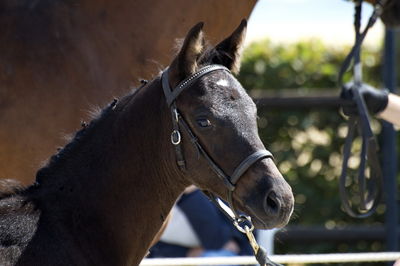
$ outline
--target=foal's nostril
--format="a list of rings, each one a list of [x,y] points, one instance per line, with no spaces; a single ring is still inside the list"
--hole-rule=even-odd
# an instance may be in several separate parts
[[[267,206],[268,206],[273,210],[279,209],[278,208],[278,203],[277,203],[275,198],[273,198],[270,196],[268,196],[267,199]]]
[[[279,213],[280,207],[280,202],[275,192],[271,191],[266,196],[264,208],[267,214],[276,215]]]

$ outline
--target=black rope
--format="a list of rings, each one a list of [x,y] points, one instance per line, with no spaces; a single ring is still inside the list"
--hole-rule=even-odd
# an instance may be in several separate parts
[[[349,90],[356,105],[358,114],[350,115],[348,123],[348,132],[344,146],[342,170],[340,178],[339,187],[343,208],[350,216],[358,218],[364,218],[369,216],[374,213],[380,201],[382,192],[382,174],[377,156],[378,145],[371,128],[367,107],[359,90],[365,85],[362,82],[361,49],[361,45],[367,34],[369,29],[373,26],[382,11],[382,6],[386,0],[378,1],[374,8],[373,12],[364,30],[361,33],[361,24],[362,0],[357,0],[355,3],[354,27],[355,31],[355,43],[350,52],[345,59],[339,72],[338,83],[342,89],[342,93]],[[358,171],[358,185],[360,202],[359,207],[355,210],[350,196],[346,187],[348,163],[351,153],[351,149],[356,129],[362,138],[362,146],[360,154],[360,165]],[[353,82],[348,84],[343,85],[343,76],[350,66],[353,61]],[[368,182],[365,173],[367,165],[371,168]]]
[[[375,23],[377,19],[378,19],[382,12],[382,7],[386,1],[387,0],[378,0],[375,5],[374,8],[373,12],[370,17],[363,31],[358,34],[359,36],[356,40],[354,45],[349,53],[346,57],[340,69],[338,76],[338,82],[341,88],[343,85],[343,76],[350,66],[353,60],[357,50],[360,48],[369,30]],[[360,20],[361,22],[361,9],[359,9],[355,8],[355,13],[360,12],[360,14],[355,14],[355,20]],[[360,22],[356,22],[354,23],[358,23]]]

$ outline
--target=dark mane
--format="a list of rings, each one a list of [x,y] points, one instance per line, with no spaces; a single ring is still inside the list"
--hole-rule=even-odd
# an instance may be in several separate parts
[[[36,177],[36,183],[40,184],[43,181],[47,178],[51,177],[52,172],[60,166],[65,160],[65,159],[70,157],[70,154],[75,152],[76,148],[80,146],[84,142],[85,142],[88,136],[91,136],[91,134],[98,126],[102,121],[108,120],[108,118],[113,119],[114,110],[117,104],[121,105],[126,104],[126,100],[123,104],[123,100],[119,101],[115,98],[111,103],[99,112],[96,112],[89,124],[82,122],[82,129],[76,132],[74,136],[70,142],[51,157],[44,167],[38,170]],[[131,98],[135,96],[137,92],[147,85],[147,81],[141,80],[142,85],[134,90],[123,99]]]
[[[36,177],[36,182],[41,183],[46,177],[51,176],[52,171],[60,166],[70,154],[74,152],[77,147],[81,145],[82,142],[86,141],[87,137],[96,129],[98,124],[106,119],[110,116],[118,101],[116,98],[108,106],[101,111],[101,113],[88,124],[82,122],[82,129],[76,132],[74,136],[70,142],[51,157],[45,166],[38,170]]]
[[[98,117],[93,117],[89,124],[82,122],[82,129],[76,132],[74,136],[71,141],[62,148],[55,154],[49,159],[45,166],[39,169],[36,175],[36,183],[32,186],[35,186],[51,176],[54,170],[58,168],[65,160],[67,158],[69,158],[71,153],[75,152],[75,149],[85,142],[88,136],[96,129],[98,124],[102,121],[107,120],[107,118],[111,116],[112,112],[116,105],[119,100],[115,99],[96,116]],[[11,179],[0,179],[0,199],[2,199],[25,191],[26,187],[22,185],[19,181]],[[140,89],[136,89],[131,95],[132,96]]]

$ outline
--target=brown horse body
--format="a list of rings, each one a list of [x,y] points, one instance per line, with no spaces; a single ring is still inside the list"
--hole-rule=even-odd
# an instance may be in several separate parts
[[[254,162],[240,177],[233,192],[232,200],[228,199],[226,184],[216,176],[207,160],[199,156],[186,133],[182,135],[182,149],[186,163],[186,170],[181,170],[177,165],[175,150],[170,139],[172,128],[171,115],[159,76],[147,85],[105,108],[98,117],[76,134],[75,138],[38,171],[35,184],[25,189],[17,188],[2,191],[0,203],[0,265],[138,265],[165,219],[178,196],[190,183],[232,202],[233,206],[251,216],[255,225],[261,228],[268,228],[286,225],[293,210],[293,197],[291,189],[281,175],[270,157],[264,157]],[[180,94],[176,101],[176,105],[201,144],[218,166],[227,174],[232,175],[237,166],[255,152],[265,149],[257,133],[255,104],[234,77],[227,71],[218,70],[203,76]],[[237,69],[246,27],[243,21],[234,33],[215,47],[205,48],[201,24],[196,25],[188,34],[180,51],[168,69],[169,84],[172,88],[209,64],[223,65],[234,73]]]
[[[240,19],[249,15],[256,1],[228,0],[219,0],[187,1],[183,0],[161,1],[154,0],[140,1],[124,1],[120,0],[106,1],[83,0],[71,1],[42,0],[34,1],[7,0],[0,2],[0,178],[15,178],[27,184],[32,182],[34,174],[42,162],[52,154],[58,146],[64,145],[63,135],[76,131],[82,120],[88,117],[87,110],[92,106],[103,106],[110,98],[123,95],[141,78],[149,78],[170,62],[173,48],[173,39],[183,36],[187,28],[200,20],[214,26],[208,32],[210,41],[215,42],[217,37],[228,34],[228,29],[232,28]]]

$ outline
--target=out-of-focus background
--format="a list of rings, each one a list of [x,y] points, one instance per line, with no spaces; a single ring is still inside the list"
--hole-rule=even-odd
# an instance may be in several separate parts
[[[397,219],[398,201],[395,209],[388,209],[384,201],[378,206],[376,214],[366,219],[356,219],[350,217],[342,211],[338,190],[338,180],[340,176],[344,138],[347,133],[346,121],[337,108],[305,106],[290,107],[291,103],[270,106],[266,104],[259,107],[259,127],[263,141],[275,156],[280,170],[284,175],[294,190],[296,206],[293,218],[287,228],[275,234],[275,254],[377,251],[389,250],[394,246],[398,249],[398,231],[390,233],[385,225],[391,219]],[[354,3],[347,1],[272,0],[257,2],[249,21],[248,37],[239,79],[256,99],[281,98],[296,96],[316,96],[339,95],[340,90],[337,85],[337,76],[339,67],[354,41],[353,23]],[[385,87],[383,79],[383,65],[385,29],[380,20],[370,32],[366,38],[362,53],[364,77],[365,81],[379,88]],[[373,119],[372,125],[382,147],[381,121]],[[372,11],[372,6],[363,4],[363,26]],[[400,63],[400,35],[397,30],[396,62]],[[359,158],[355,156],[350,159],[350,168],[357,169],[359,165]],[[387,238],[391,233],[397,241],[389,243]],[[400,84],[400,72],[398,67],[397,72],[397,84]],[[399,136],[397,132],[397,152],[399,149]],[[355,263],[351,265],[374,265]],[[400,176],[397,171],[397,183]],[[382,168],[388,167],[383,163]]]
[[[246,40],[248,44],[255,41],[267,38],[279,43],[296,43],[302,40],[313,38],[323,41],[328,45],[335,47],[345,44],[349,45],[353,43],[354,32],[351,26],[353,22],[353,4],[351,1],[337,0],[323,0],[319,1],[309,0],[261,0],[257,2],[251,14],[249,21],[249,26]],[[384,29],[382,22],[380,20],[369,32],[365,42],[374,47],[378,47],[381,45]],[[367,21],[369,15],[372,11],[372,6],[365,4],[363,7],[363,24]]]

